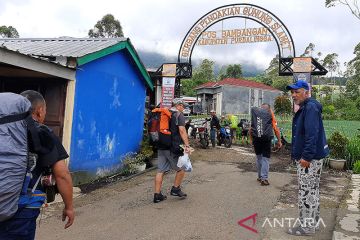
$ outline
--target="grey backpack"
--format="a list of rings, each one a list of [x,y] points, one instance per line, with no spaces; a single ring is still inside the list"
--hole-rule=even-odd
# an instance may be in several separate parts
[[[17,212],[19,199],[26,173],[28,162],[28,121],[31,117],[30,110],[31,104],[27,99],[20,95],[12,93],[0,93],[0,222],[4,221],[12,217]]]
[[[268,110],[257,107],[253,107],[252,109],[251,107],[251,135],[254,137],[260,138],[264,140],[270,140],[273,136],[272,122],[272,118],[271,114]]]

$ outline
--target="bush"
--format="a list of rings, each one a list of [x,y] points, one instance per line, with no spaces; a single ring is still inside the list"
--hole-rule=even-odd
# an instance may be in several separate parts
[[[359,160],[355,162],[353,166],[353,173],[358,174],[360,174],[360,160]]]
[[[275,115],[276,114],[280,114],[282,115],[286,114],[290,114],[292,111],[292,105],[290,100],[288,96],[284,95],[276,97],[274,104]]]
[[[350,170],[353,165],[354,165],[355,161],[359,161],[360,159],[360,138],[358,137],[353,137],[355,138],[351,138],[346,147],[346,155],[347,165]]]
[[[346,153],[346,148],[349,141],[347,137],[338,131],[334,131],[336,132],[333,132],[328,140],[328,144],[330,151],[330,156],[336,159],[345,159]]]

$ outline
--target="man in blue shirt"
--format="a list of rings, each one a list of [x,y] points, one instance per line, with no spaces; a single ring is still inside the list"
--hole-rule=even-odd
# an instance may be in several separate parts
[[[291,95],[295,104],[298,104],[300,107],[293,117],[292,134],[292,158],[297,162],[297,171],[299,190],[298,196],[300,201],[298,201],[300,214],[299,218],[301,225],[288,230],[289,234],[302,236],[314,234],[319,226],[320,214],[320,207],[319,184],[323,161],[323,158],[327,156],[329,152],[322,120],[322,107],[320,103],[314,99],[310,98],[309,89],[309,84],[305,81],[300,80],[286,88],[291,91]]]

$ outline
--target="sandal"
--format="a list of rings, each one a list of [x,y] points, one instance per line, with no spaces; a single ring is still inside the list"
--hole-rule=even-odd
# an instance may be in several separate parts
[[[315,234],[315,230],[313,229],[304,228],[300,226],[292,228],[291,228],[287,230],[287,233],[291,235],[300,236],[309,236]]]

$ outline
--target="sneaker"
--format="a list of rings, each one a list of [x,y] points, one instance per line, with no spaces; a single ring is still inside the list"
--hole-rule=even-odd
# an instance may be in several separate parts
[[[262,186],[266,186],[270,184],[269,183],[268,180],[261,180],[261,184]]]
[[[260,182],[261,182],[261,178],[257,178],[257,181]]]
[[[154,198],[153,202],[156,203],[158,203],[162,201],[167,199],[167,196],[162,194],[161,192],[159,193],[154,193]]]
[[[187,196],[187,194],[181,191],[180,185],[179,187],[177,187],[173,186],[171,189],[170,195],[171,194],[173,196],[177,196],[181,198],[186,198]]]

